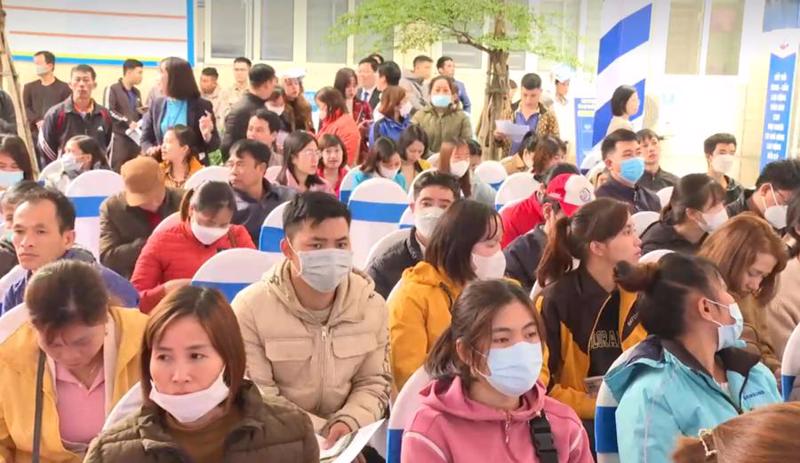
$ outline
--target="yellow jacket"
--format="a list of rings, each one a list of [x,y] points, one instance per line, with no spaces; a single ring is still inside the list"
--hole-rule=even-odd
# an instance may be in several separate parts
[[[459,295],[462,289],[430,263],[423,261],[404,271],[399,288],[391,296],[388,302],[389,311],[390,357],[395,386],[398,392],[412,374],[424,363],[426,356],[442,333],[451,323],[451,306]]]
[[[27,463],[31,461],[33,440],[36,380],[39,351],[36,332],[31,323],[27,322],[0,345],[0,463]],[[111,403],[106,406],[109,411],[140,378],[140,351],[142,338],[148,317],[134,309],[111,308],[110,315],[114,322],[117,341],[117,360],[113,366],[114,380]],[[81,457],[65,449],[59,433],[59,424],[52,372],[48,369],[44,378],[43,389],[42,434],[40,455],[42,463],[81,463]]]

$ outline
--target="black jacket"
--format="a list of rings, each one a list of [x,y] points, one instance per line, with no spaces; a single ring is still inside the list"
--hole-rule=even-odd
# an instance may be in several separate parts
[[[39,144],[40,149],[46,157],[45,164],[54,161],[63,150],[67,141],[75,135],[86,135],[96,140],[100,146],[102,152],[106,153],[111,139],[113,127],[113,121],[107,109],[98,103],[94,101],[92,112],[85,117],[75,110],[72,96],[49,109],[44,117]]]
[[[258,200],[250,197],[244,192],[234,188],[237,208],[232,221],[235,224],[245,226],[253,241],[260,250],[259,242],[262,226],[264,221],[270,212],[281,204],[292,199],[296,194],[295,190],[276,184],[272,184],[263,178],[262,183],[264,190],[263,196]]]
[[[409,236],[403,241],[397,243],[391,247],[382,255],[376,258],[367,269],[367,273],[375,281],[375,291],[386,299],[389,295],[391,291],[401,278],[404,271],[422,261],[424,254],[415,235],[415,228],[411,227]]]
[[[659,169],[655,175],[649,173],[646,170],[643,175],[637,183],[638,186],[645,188],[656,193],[662,189],[667,187],[674,186],[678,183],[679,177],[671,173],[659,168]]]
[[[749,204],[749,200],[754,192],[756,190],[750,189],[742,189],[742,190],[737,199],[731,203],[727,204],[726,209],[729,218],[732,218],[740,214],[745,212],[750,211]]]
[[[657,221],[649,226],[641,236],[642,244],[642,255],[655,250],[670,250],[693,255],[698,251],[706,235],[696,244],[691,243],[678,233],[673,226],[662,221]]]
[[[224,121],[225,129],[221,147],[224,161],[228,159],[231,146],[236,142],[245,138],[247,133],[247,127],[250,119],[258,109],[265,109],[265,105],[266,101],[253,94],[248,92],[234,105]]]
[[[199,97],[187,100],[187,126],[193,129],[195,141],[194,149],[196,153],[203,153],[208,154],[218,149],[220,145],[220,139],[217,127],[218,122],[214,120],[214,116],[212,103],[198,96]],[[143,152],[154,146],[160,146],[163,141],[163,133],[161,129],[161,123],[166,111],[167,97],[160,97],[155,100],[143,118],[140,125],[142,133],[141,138],[141,148]],[[211,139],[206,143],[201,136],[199,121],[208,111],[214,123]],[[205,165],[207,163],[208,157],[203,157]]]
[[[10,96],[7,92],[0,90],[0,134],[8,134],[17,135],[17,124],[14,106],[13,102]]]
[[[109,163],[113,170],[119,172],[122,164],[135,157],[140,153],[141,149],[138,144],[126,135],[127,130],[130,122],[138,122],[142,117],[141,110],[143,106],[140,91],[134,87],[132,89],[136,99],[135,107],[131,107],[127,92],[120,79],[117,83],[113,84],[107,88],[106,99],[106,105],[111,112],[125,119],[126,124],[114,124],[113,139],[110,151]]]
[[[547,243],[547,235],[545,234],[543,226],[539,225],[531,231],[514,239],[503,251],[506,259],[506,275],[518,281],[528,293],[530,292],[536,280],[536,272],[544,249]]]
[[[652,211],[659,212],[661,209],[661,203],[659,197],[653,192],[637,185],[634,187],[630,187],[623,184],[614,179],[613,176],[609,176],[608,180],[595,191],[597,198],[607,197],[628,203],[629,207],[631,213],[646,211]]]

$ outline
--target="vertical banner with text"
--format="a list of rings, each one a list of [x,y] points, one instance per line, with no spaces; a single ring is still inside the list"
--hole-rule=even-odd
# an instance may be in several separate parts
[[[596,106],[596,98],[575,98],[575,143],[576,165],[581,167],[584,160],[592,150],[593,146],[593,132],[594,118]]]
[[[766,96],[764,125],[761,152],[760,170],[770,162],[787,158],[788,148],[791,111],[797,56],[797,48],[784,43],[774,52],[770,56],[769,75]]]

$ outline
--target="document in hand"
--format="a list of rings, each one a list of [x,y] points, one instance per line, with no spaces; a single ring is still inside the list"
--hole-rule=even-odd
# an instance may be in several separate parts
[[[515,143],[519,143],[530,129],[527,125],[519,125],[510,120],[496,120],[496,130],[509,137],[510,140]]]
[[[321,436],[316,436],[320,445],[320,463],[350,463],[357,458],[357,457],[370,440],[375,433],[381,426],[385,420],[380,420],[342,437],[330,449],[322,450],[322,443],[326,440]]]

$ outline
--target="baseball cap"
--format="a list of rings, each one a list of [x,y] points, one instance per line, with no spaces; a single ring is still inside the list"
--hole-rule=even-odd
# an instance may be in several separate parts
[[[579,208],[595,199],[592,185],[586,177],[576,174],[561,174],[550,180],[547,186],[546,193],[546,197],[553,199],[558,201],[562,211],[570,218]]]
[[[553,71],[553,76],[555,80],[559,82],[563,82],[570,81],[574,75],[574,71],[570,67],[566,65],[558,65]]]
[[[139,156],[123,164],[120,171],[122,177],[125,185],[125,198],[128,205],[133,207],[137,207],[157,199],[163,197],[165,190],[164,179],[164,175],[157,161],[152,158],[144,156]]]

